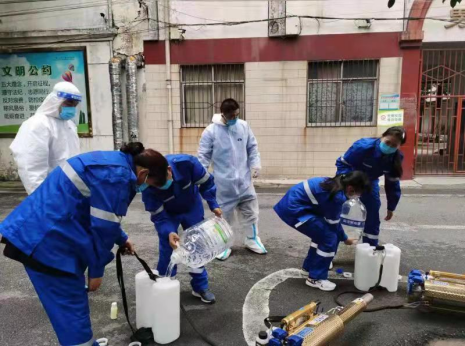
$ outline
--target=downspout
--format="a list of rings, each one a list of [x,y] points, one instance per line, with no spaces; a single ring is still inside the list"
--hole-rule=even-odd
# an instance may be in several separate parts
[[[109,65],[110,79],[112,98],[112,113],[113,127],[114,149],[118,151],[121,147],[123,142],[123,100],[122,91],[121,74],[121,70],[123,59],[121,56],[117,56],[110,59]]]
[[[126,89],[127,107],[128,117],[129,139],[130,142],[135,142],[139,140],[139,133],[138,129],[139,121],[138,100],[137,87],[137,68],[143,64],[143,58],[140,54],[129,56],[126,60]]]
[[[172,93],[171,72],[170,49],[170,5],[169,0],[165,0],[164,11],[164,21],[167,23],[165,27],[165,50],[166,82],[166,86],[168,94],[168,101],[167,99],[168,107],[168,135],[169,153],[172,154],[174,153],[173,125],[173,114]]]

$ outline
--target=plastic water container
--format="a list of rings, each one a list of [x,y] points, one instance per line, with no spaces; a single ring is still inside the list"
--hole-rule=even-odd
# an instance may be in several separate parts
[[[142,271],[135,275],[136,306],[136,325],[138,329],[143,328],[152,328],[152,313],[151,292],[152,285],[154,284],[154,281],[150,279],[148,275],[145,271]],[[157,270],[153,270],[154,274],[158,274]]]
[[[341,220],[341,224],[345,232],[348,236],[350,238],[360,239],[364,230],[367,212],[366,213],[366,208],[359,198],[353,198],[349,199],[343,204],[340,218]]]
[[[160,278],[152,285],[152,307],[153,311],[152,320],[152,330],[155,342],[159,344],[168,344],[178,339],[180,335],[180,284],[178,280],[174,280],[170,278]]]
[[[155,281],[151,280],[146,272],[142,271],[136,275],[136,323],[138,329],[143,327],[152,329],[155,343],[164,344],[170,343],[178,339],[180,335],[180,281],[169,278],[159,278]]]
[[[356,288],[362,291],[367,291],[376,286],[379,280],[379,286],[386,288],[390,292],[396,292],[398,288],[399,272],[400,264],[401,250],[392,244],[386,244],[383,246],[374,247],[366,243],[356,245],[354,283]],[[383,266],[382,276],[380,281],[380,270],[382,264]]]
[[[233,243],[233,232],[230,226],[224,218],[212,217],[201,222],[191,227],[184,231],[180,238],[180,242],[178,248],[174,250],[171,259],[171,264],[183,264],[193,268],[198,268],[203,266],[230,247]]]

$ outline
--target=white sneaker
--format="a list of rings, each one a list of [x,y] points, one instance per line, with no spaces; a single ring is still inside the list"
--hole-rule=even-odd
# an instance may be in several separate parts
[[[336,284],[328,280],[315,280],[308,278],[306,281],[306,285],[310,287],[317,288],[323,291],[332,291],[336,288]]]
[[[244,242],[245,247],[255,253],[260,254],[265,254],[268,252],[267,251],[260,239],[261,238],[257,236],[252,238],[246,237],[246,238]]]
[[[224,261],[229,258],[230,254],[231,256],[232,250],[230,249],[228,249],[226,250],[215,258],[222,261]]]

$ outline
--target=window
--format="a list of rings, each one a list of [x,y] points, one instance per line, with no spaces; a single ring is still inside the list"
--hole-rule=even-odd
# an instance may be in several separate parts
[[[245,82],[244,65],[233,64],[227,65],[210,65],[188,66],[182,66],[181,70],[182,114],[182,127],[204,127],[211,123],[211,120],[214,113],[220,113],[221,102],[227,98],[234,98],[241,106],[240,118],[244,119],[245,107],[244,108],[245,92]]]
[[[309,63],[308,74],[308,126],[371,126],[375,124],[375,113],[377,106],[378,61],[372,60],[361,60],[359,61],[336,61],[314,62]]]

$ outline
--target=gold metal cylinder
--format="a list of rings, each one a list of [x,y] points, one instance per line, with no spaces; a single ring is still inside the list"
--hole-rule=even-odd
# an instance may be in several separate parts
[[[307,337],[304,340],[302,346],[320,346],[327,345],[342,333],[344,329],[344,323],[340,317],[336,315],[332,315],[326,320],[317,326],[316,326],[314,331]]]
[[[458,280],[463,280],[465,285],[465,275],[452,273],[439,271],[429,271],[429,275],[437,279],[438,278],[448,278]]]
[[[465,285],[455,284],[455,283],[432,280],[432,281],[427,280],[425,283],[425,287],[424,296],[426,300],[430,301],[431,304],[434,305],[434,301],[437,300],[452,302],[465,303]]]
[[[290,334],[299,327],[305,322],[312,319],[315,315],[318,304],[314,302],[312,302],[291,314],[285,317],[282,321],[283,329],[287,331]]]

